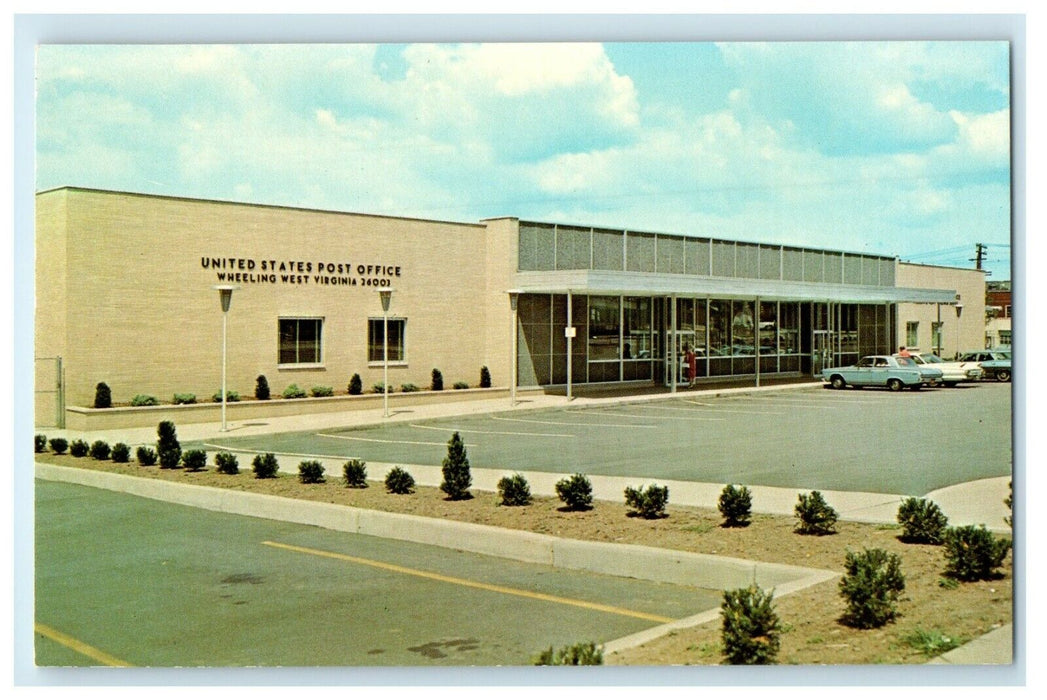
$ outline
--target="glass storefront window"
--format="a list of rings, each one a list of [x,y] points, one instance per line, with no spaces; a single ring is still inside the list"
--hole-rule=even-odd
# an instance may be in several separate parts
[[[623,330],[624,344],[622,356],[625,360],[638,359],[651,359],[653,350],[651,320],[651,304],[649,298],[624,298],[623,305]]]
[[[731,324],[732,334],[732,354],[738,356],[750,356],[755,354],[755,323],[752,302],[744,301],[734,301],[733,306],[733,312]]]
[[[800,352],[799,335],[799,304],[782,302],[780,306],[779,317],[779,353],[785,355],[795,355]]]
[[[711,300],[709,306],[709,327],[710,331],[709,344],[709,354],[712,357],[731,355],[731,345],[729,325],[729,319],[730,301],[722,300]]]
[[[759,338],[759,351],[761,355],[772,355],[777,354],[777,329],[778,325],[777,314],[777,302],[761,302],[760,307]]]
[[[619,359],[619,340],[620,330],[619,297],[610,297],[590,296],[589,302],[588,361],[615,360]]]

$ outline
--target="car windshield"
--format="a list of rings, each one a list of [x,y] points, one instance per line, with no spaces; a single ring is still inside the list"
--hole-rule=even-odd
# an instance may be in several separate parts
[[[941,363],[945,361],[933,354],[926,354],[919,357],[926,363],[930,364],[937,363]]]
[[[915,366],[916,362],[910,357],[898,357],[896,358],[898,365],[903,366]]]
[[[1010,360],[1011,358],[1011,353],[1007,352],[1001,352],[997,354],[1000,356],[1000,359]]]

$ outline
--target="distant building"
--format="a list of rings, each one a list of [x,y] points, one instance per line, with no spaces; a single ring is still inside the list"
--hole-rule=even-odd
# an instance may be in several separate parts
[[[1011,281],[992,281],[987,283],[986,298],[985,349],[994,348],[1002,345],[1007,346],[1012,345],[1012,302]]]
[[[954,298],[946,303],[922,304],[901,303],[898,307],[898,344],[937,354],[944,358],[953,358],[957,352],[981,348],[984,338],[983,300],[985,296],[985,272],[975,269],[899,263],[898,268],[899,284],[955,289]]]

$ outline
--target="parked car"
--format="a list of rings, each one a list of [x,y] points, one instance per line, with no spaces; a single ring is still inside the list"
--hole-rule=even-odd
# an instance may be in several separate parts
[[[949,362],[942,359],[933,353],[923,352],[910,352],[910,356],[921,368],[928,367],[939,369],[942,373],[941,383],[948,387],[953,387],[962,382],[971,382],[978,381],[984,376],[984,370],[975,362],[967,362],[957,361]]]
[[[994,349],[990,350],[967,351],[959,353],[957,360],[968,362],[976,362],[983,369],[985,378],[994,378],[1000,382],[1012,381],[1011,353]]]
[[[923,375],[916,362],[910,357],[896,357],[888,355],[873,355],[863,357],[854,365],[842,367],[829,368],[822,370],[822,378],[835,389],[843,389],[850,384],[857,387],[868,386],[883,386],[895,392],[907,387],[917,391],[934,376],[935,380],[941,378],[941,373],[936,371]]]

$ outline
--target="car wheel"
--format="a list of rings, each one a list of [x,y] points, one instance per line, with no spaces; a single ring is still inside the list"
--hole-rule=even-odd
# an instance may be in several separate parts
[[[846,383],[842,376],[835,375],[831,378],[830,383],[833,389],[840,390],[846,388]]]
[[[892,378],[887,382],[887,387],[890,391],[895,392],[901,391],[903,387],[903,383],[898,378]]]
[[[1011,372],[1008,370],[1001,370],[996,373],[996,377],[997,381],[1003,382],[1010,381],[1011,377]]]

